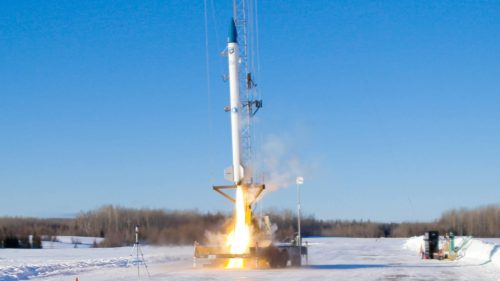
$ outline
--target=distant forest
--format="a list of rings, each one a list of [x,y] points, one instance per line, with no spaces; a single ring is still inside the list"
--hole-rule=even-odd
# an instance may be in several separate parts
[[[149,244],[176,245],[188,245],[196,241],[203,243],[207,241],[206,232],[218,232],[222,229],[227,229],[230,215],[221,213],[201,213],[197,211],[169,211],[158,209],[135,209],[112,206],[105,206],[95,210],[81,213],[74,218],[62,219],[45,219],[18,217],[0,217],[0,247],[23,247],[28,248],[41,246],[40,239],[50,240],[57,235],[91,236],[104,238],[103,242],[97,246],[107,247],[129,245],[134,241],[134,225],[140,225],[141,240]],[[302,236],[369,237],[405,237],[421,235],[428,230],[437,230],[443,233],[451,231],[458,235],[471,235],[477,237],[500,237],[500,204],[495,204],[472,209],[453,209],[442,214],[440,218],[432,222],[424,223],[419,222],[385,223],[357,220],[320,220],[311,215],[302,218]],[[290,240],[295,234],[297,230],[296,225],[297,217],[293,211],[273,211],[268,214],[272,223],[278,227],[275,236],[277,240],[282,241]],[[32,235],[31,243],[28,239]]]

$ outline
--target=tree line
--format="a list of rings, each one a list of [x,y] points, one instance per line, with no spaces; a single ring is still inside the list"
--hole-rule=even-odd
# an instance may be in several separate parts
[[[158,209],[136,209],[111,206],[104,206],[95,210],[80,213],[75,218],[61,219],[47,219],[12,217],[0,217],[0,247],[22,247],[29,248],[41,246],[41,240],[52,240],[58,235],[89,236],[105,238],[99,246],[108,247],[133,244],[135,237],[134,227],[138,224],[141,239],[144,243],[171,245],[187,245],[197,241],[201,243],[207,242],[207,233],[216,233],[229,227],[231,215],[223,213],[201,213],[197,211],[170,211]],[[357,220],[326,220],[316,219],[313,215],[304,216],[301,221],[301,228],[302,236],[369,237],[405,237],[421,235],[428,230],[437,230],[443,233],[452,231],[458,235],[472,235],[478,237],[500,237],[500,204],[480,207],[473,209],[455,209],[444,212],[441,217],[431,222],[423,223],[410,222],[394,223],[388,223]],[[271,222],[278,227],[274,237],[281,242],[293,239],[297,232],[297,218],[293,211],[287,210],[267,212]]]

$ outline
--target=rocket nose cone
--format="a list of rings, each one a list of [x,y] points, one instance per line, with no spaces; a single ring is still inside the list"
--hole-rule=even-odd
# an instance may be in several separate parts
[[[229,31],[228,38],[228,43],[237,43],[237,31],[235,23],[235,21],[232,17],[231,19]]]

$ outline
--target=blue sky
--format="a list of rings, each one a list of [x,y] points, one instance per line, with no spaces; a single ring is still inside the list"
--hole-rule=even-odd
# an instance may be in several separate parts
[[[259,5],[260,72],[257,80],[265,104],[256,121],[257,145],[264,146],[269,139],[278,140],[307,170],[302,191],[304,212],[320,218],[364,219],[386,221],[431,220],[448,208],[469,207],[500,202],[500,3],[492,1],[263,1]],[[67,216],[105,204],[138,207],[230,212],[231,205],[210,189],[212,184],[226,184],[222,170],[230,164],[229,116],[221,109],[228,103],[228,85],[219,78],[227,72],[225,59],[217,54],[224,48],[232,1],[214,1],[209,13],[209,39],[211,96],[207,95],[203,1],[44,1],[15,1],[0,6],[0,215]],[[263,201],[264,208],[294,208],[295,190],[292,186],[270,193]]]

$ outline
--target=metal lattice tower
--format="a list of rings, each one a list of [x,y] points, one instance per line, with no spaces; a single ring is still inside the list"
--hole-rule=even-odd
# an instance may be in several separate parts
[[[239,39],[240,62],[239,66],[240,96],[240,100],[242,108],[241,113],[241,135],[242,163],[246,170],[244,181],[249,184],[253,183],[253,156],[254,152],[252,146],[252,136],[253,134],[252,119],[258,109],[262,107],[262,101],[257,99],[257,92],[256,85],[253,78],[255,72],[254,63],[254,55],[255,31],[256,27],[254,22],[255,4],[250,0],[233,0],[233,15],[240,40]]]

